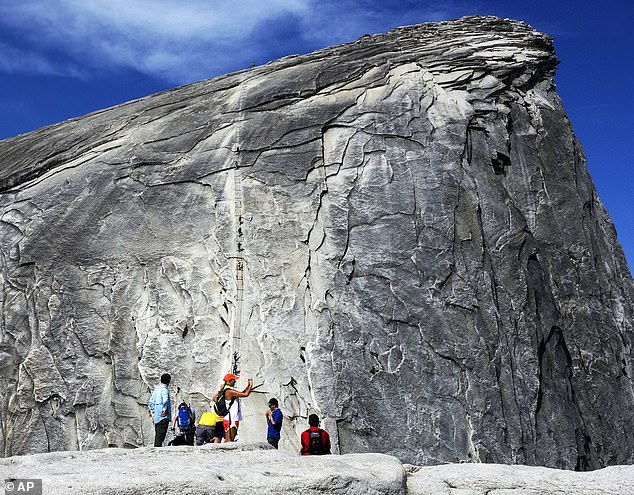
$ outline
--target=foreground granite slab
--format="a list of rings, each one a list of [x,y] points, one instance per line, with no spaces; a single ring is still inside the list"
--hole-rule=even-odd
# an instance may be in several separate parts
[[[188,447],[125,449],[111,449],[72,453],[68,452],[41,454],[0,460],[0,474],[2,478],[41,478],[43,482],[43,493],[47,495],[77,494],[114,495],[126,493],[197,494],[310,494],[331,493],[344,495],[357,493],[380,494],[402,494],[405,486],[405,471],[399,460],[393,457],[379,454],[359,454],[340,456],[302,457],[277,451],[264,444],[254,444],[245,446],[218,444],[198,448]]]
[[[634,491],[634,466],[617,466],[591,472],[575,472],[535,467],[480,464],[454,464],[431,467],[404,465],[395,457],[379,454],[357,454],[304,457],[274,450],[264,443],[209,445],[199,448],[189,447],[125,449],[116,448],[83,452],[59,452],[0,459],[0,479],[14,481],[25,478],[43,479],[43,495],[104,495],[150,493],[195,495],[200,494],[304,494],[445,495],[631,495]]]
[[[613,494],[624,495],[634,493],[634,466],[615,466],[590,472],[577,472],[535,467],[513,465],[454,464],[434,467],[411,467],[407,482],[407,495],[608,495]]]

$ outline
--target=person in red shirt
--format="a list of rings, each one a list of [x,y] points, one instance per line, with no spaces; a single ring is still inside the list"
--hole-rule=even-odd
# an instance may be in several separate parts
[[[308,421],[310,428],[301,433],[301,446],[300,455],[323,455],[331,453],[331,447],[329,435],[327,432],[319,427],[320,423],[319,417],[315,414],[311,414],[308,419]]]

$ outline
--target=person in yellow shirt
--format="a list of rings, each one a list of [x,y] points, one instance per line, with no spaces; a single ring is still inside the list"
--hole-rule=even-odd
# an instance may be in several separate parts
[[[214,412],[209,411],[202,414],[195,432],[195,445],[200,446],[206,443],[220,443],[225,436],[223,418],[219,416]]]

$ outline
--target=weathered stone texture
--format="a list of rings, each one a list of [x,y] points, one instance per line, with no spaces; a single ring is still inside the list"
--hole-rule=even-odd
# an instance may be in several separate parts
[[[467,463],[420,467],[402,464],[397,458],[375,453],[322,456],[301,456],[275,450],[266,443],[210,444],[203,447],[186,447],[94,450],[85,452],[58,452],[20,456],[0,459],[0,479],[16,481],[36,477],[42,480],[43,492],[52,495],[110,495],[148,493],[202,495],[248,495],[263,493],[278,495],[360,494],[385,495],[631,495],[634,491],[634,466],[614,466],[590,472],[575,472],[541,467]]]
[[[473,17],[450,22],[413,26],[168,91],[0,142],[1,240],[0,446],[5,455],[52,450],[148,444],[152,433],[145,406],[151,388],[164,370],[173,374],[175,400],[188,399],[201,411],[237,350],[243,376],[254,376],[262,393],[249,398],[242,438],[262,438],[264,398],[276,395],[288,419],[281,447],[293,451],[308,412],[319,411],[341,452],[387,452],[413,464],[464,461],[521,463],[580,470],[634,461],[632,365],[633,282],[611,222],[592,185],[583,155],[552,83],[556,62],[550,38],[519,22]]]
[[[381,454],[363,454],[319,456],[301,456],[277,451],[263,441],[261,444],[209,444],[203,447],[189,447],[95,450],[88,452],[57,452],[0,459],[0,474],[3,480],[17,480],[36,477],[42,480],[43,492],[52,495],[111,495],[149,493],[160,493],[166,495],[250,495],[255,493],[316,495],[328,493],[338,495],[362,494],[383,495],[403,495],[406,484],[406,472],[399,459]]]

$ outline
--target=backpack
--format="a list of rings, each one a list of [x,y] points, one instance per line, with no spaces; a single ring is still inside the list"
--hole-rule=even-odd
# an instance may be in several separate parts
[[[235,400],[235,397],[231,399],[228,405],[225,398],[225,394],[227,390],[226,386],[219,392],[216,400],[214,404],[214,411],[218,416],[223,417],[227,415],[229,411]]]
[[[322,430],[320,429],[315,431],[313,430],[309,430],[309,453],[312,455],[319,455],[323,454],[322,434]]]
[[[185,430],[189,429],[192,425],[193,421],[193,415],[191,410],[188,405],[184,405],[179,408],[178,413],[178,425],[181,430]]]

